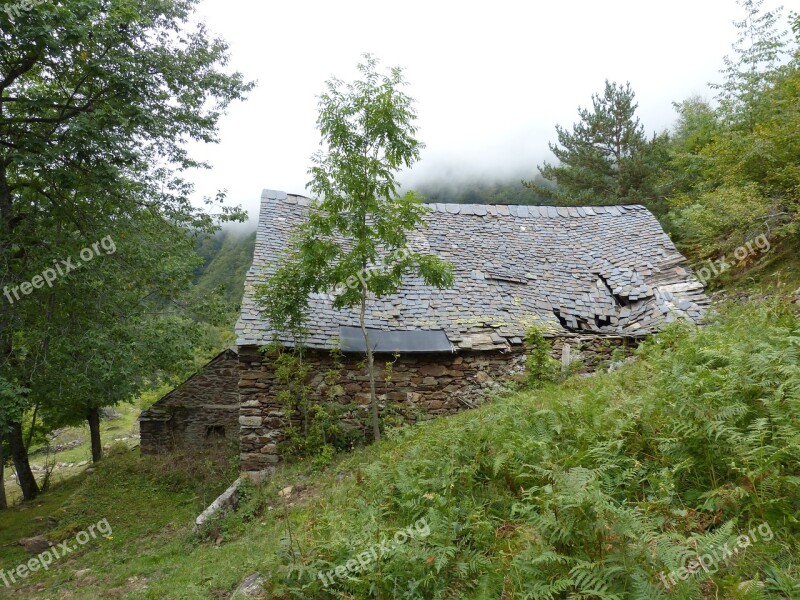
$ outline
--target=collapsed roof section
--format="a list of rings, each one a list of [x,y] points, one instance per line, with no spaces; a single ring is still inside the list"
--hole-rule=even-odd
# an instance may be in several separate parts
[[[369,301],[366,324],[369,329],[388,331],[443,331],[455,349],[502,350],[522,343],[526,332],[533,324],[545,327],[554,335],[592,334],[640,337],[661,329],[665,324],[682,318],[699,324],[708,303],[702,286],[652,214],[641,206],[563,207],[451,204],[429,204],[430,210],[425,219],[427,226],[413,233],[409,249],[438,256],[454,265],[455,283],[452,289],[439,290],[425,286],[419,278],[409,277],[397,295]],[[268,344],[275,336],[289,346],[293,340],[284,332],[273,332],[256,307],[254,286],[265,281],[288,244],[291,230],[305,220],[311,203],[307,198],[272,190],[263,191],[254,260],[247,276],[241,314],[236,326],[238,345]],[[333,348],[340,344],[340,327],[359,327],[358,310],[333,310],[331,295],[323,294],[312,296],[307,345],[314,348]]]

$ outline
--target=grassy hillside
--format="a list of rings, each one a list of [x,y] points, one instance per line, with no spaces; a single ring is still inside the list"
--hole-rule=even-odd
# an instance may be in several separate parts
[[[46,442],[33,444],[30,455],[30,462],[40,486],[44,481],[47,471],[50,471],[49,480],[51,484],[67,480],[79,474],[91,464],[91,450],[88,427],[64,427],[47,436]],[[101,436],[106,446],[119,445],[133,447],[139,444],[138,418],[140,411],[139,406],[127,405],[120,405],[113,410],[113,417],[101,420]],[[7,467],[4,483],[8,500],[12,505],[21,499],[20,488],[16,485],[13,469]],[[153,398],[157,392],[145,395],[147,399]]]
[[[267,598],[800,598],[799,532],[800,490],[800,322],[791,304],[731,306],[706,330],[670,329],[647,344],[634,362],[617,371],[502,397],[478,410],[396,431],[379,445],[358,451],[319,471],[309,462],[286,467],[263,487],[246,486],[239,511],[213,524],[200,537],[191,534],[191,519],[225,482],[207,489],[208,470],[197,464],[184,476],[175,464],[165,475],[155,475],[166,465],[125,452],[110,458],[94,473],[46,497],[35,511],[0,513],[0,546],[13,542],[29,515],[64,514],[64,519],[50,535],[60,540],[106,517],[114,530],[113,539],[96,541],[24,581],[25,597],[51,597],[71,590],[82,597],[178,598],[226,598],[244,577],[257,571],[264,576]],[[1,554],[0,569],[9,569],[26,558],[20,550]]]

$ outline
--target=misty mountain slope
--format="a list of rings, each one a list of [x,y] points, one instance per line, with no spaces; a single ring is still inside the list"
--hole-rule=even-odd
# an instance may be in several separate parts
[[[236,306],[241,302],[244,288],[244,281],[246,273],[252,263],[255,241],[255,232],[243,233],[228,230],[224,230],[213,236],[206,236],[198,239],[197,253],[205,259],[205,263],[195,271],[195,291],[199,294],[208,294],[215,290],[222,290],[225,301]]]
[[[425,202],[468,204],[485,204],[542,205],[554,204],[552,200],[523,185],[521,180],[505,181],[455,181],[442,180],[420,183],[415,189],[425,198]],[[547,185],[542,181],[542,185]]]

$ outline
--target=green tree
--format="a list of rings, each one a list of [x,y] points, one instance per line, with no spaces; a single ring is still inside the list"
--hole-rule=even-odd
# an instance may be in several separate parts
[[[183,170],[204,166],[188,156],[184,144],[190,140],[214,142],[218,118],[232,100],[240,99],[252,87],[237,73],[225,73],[229,53],[225,42],[210,36],[203,25],[192,25],[192,14],[198,0],[72,0],[68,2],[40,4],[17,14],[0,13],[0,288],[11,291],[106,235],[120,240],[134,231],[127,225],[144,219],[151,231],[213,230],[214,216],[190,205],[191,186],[179,176]],[[79,270],[60,278],[57,283],[15,301],[0,300],[0,383],[29,390],[20,396],[21,410],[0,406],[6,417],[9,445],[25,499],[34,498],[39,490],[28,463],[22,420],[27,410],[47,402],[35,395],[37,375],[43,372],[56,336],[77,330],[49,318],[63,310],[86,311],[85,297],[78,293]],[[174,298],[193,267],[188,253],[172,254],[172,243],[154,236],[140,241],[156,245],[135,257],[116,254],[103,261],[116,264],[115,277],[104,290],[103,280],[91,278],[90,299],[105,299],[104,310],[112,311],[116,290],[138,290],[142,307],[155,297]],[[65,380],[81,368],[81,363],[65,363]],[[238,217],[238,212],[223,208],[221,218]],[[188,274],[168,281],[169,270]],[[138,265],[126,275],[126,261]],[[82,267],[87,274],[94,265]]]
[[[762,97],[772,87],[783,71],[782,66],[788,57],[787,32],[779,28],[782,6],[773,11],[762,11],[763,0],[739,0],[738,4],[744,9],[745,14],[743,20],[733,22],[737,29],[737,38],[733,45],[734,56],[724,56],[723,81],[709,86],[717,92],[716,97],[720,106],[719,113],[731,127],[752,131],[763,107]]]
[[[333,308],[359,307],[360,323],[365,342],[370,387],[373,440],[380,440],[379,409],[376,393],[374,356],[365,319],[369,298],[395,294],[408,274],[420,276],[427,285],[444,288],[453,284],[452,266],[437,257],[412,251],[408,247],[408,234],[424,224],[425,207],[414,193],[398,196],[396,174],[401,168],[410,166],[418,160],[422,144],[415,139],[413,99],[402,91],[405,82],[400,68],[393,68],[386,74],[378,73],[376,58],[364,54],[365,62],[357,66],[363,78],[347,84],[337,79],[327,81],[327,91],[320,96],[318,123],[324,148],[314,155],[309,187],[319,200],[309,213],[309,219],[300,228],[290,250],[264,288],[261,300],[266,315],[276,330],[302,331],[310,293],[334,292]],[[367,273],[357,285],[350,285],[359,273]]]
[[[670,193],[677,194],[688,192],[706,184],[713,178],[714,168],[707,156],[700,152],[704,148],[709,147],[718,137],[721,131],[719,118],[714,108],[706,99],[699,96],[692,96],[679,103],[672,103],[679,116],[671,135],[669,151],[670,157],[668,174]]]
[[[659,214],[663,211],[656,188],[658,168],[665,158],[664,152],[666,141],[665,135],[656,135],[649,141],[645,138],[644,129],[636,115],[635,95],[628,82],[623,86],[606,80],[604,93],[592,95],[592,108],[578,108],[579,122],[574,124],[571,132],[560,125],[556,126],[558,142],[549,144],[550,149],[558,160],[558,164],[544,163],[538,170],[543,178],[558,185],[554,188],[535,180],[526,183],[534,190],[563,204],[576,205],[601,205],[627,203],[643,203]]]
[[[24,395],[26,391],[18,386],[11,385],[5,380],[0,377],[0,404],[3,408],[0,412],[0,511],[8,507],[4,483],[5,479],[4,475],[4,471],[6,460],[6,452],[9,424],[12,421],[21,419],[21,408],[24,402]]]
[[[49,428],[80,424],[83,420],[89,424],[93,461],[101,459],[100,420],[101,408],[132,400],[152,385],[184,375],[193,369],[195,350],[204,345],[209,321],[216,321],[221,315],[206,311],[207,306],[190,303],[195,291],[190,288],[194,265],[201,260],[193,255],[194,239],[183,228],[145,214],[116,225],[113,236],[103,240],[112,253],[98,256],[69,276],[69,280],[53,288],[54,302],[50,305],[46,330],[28,329],[24,347],[47,349],[46,360],[24,362],[31,389],[30,396],[39,405],[42,421]]]
[[[791,41],[777,26],[780,11],[760,13],[761,2],[741,1],[746,17],[735,23],[739,31],[734,46],[734,58],[726,57],[722,83],[710,86],[716,91],[717,108],[713,108],[706,102],[691,98],[677,105],[679,116],[670,151],[670,221],[679,241],[705,255],[727,253],[760,234],[767,234],[773,241],[795,239],[800,229],[800,171],[797,161],[800,150],[800,44]]]

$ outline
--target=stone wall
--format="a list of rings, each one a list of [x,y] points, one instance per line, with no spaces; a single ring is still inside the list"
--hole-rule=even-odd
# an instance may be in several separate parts
[[[379,368],[377,390],[383,409],[389,406],[408,422],[456,413],[478,405],[491,387],[523,370],[524,354],[517,352],[510,353],[416,354],[402,356],[396,359],[389,355],[376,355],[376,364]],[[262,355],[253,345],[239,348],[241,376],[240,385],[241,466],[244,471],[270,470],[279,460],[279,445],[286,439],[281,429],[286,417],[283,406],[276,397],[282,386],[276,381],[270,356]],[[347,409],[342,419],[347,426],[363,428],[366,424],[369,407],[369,380],[361,355],[345,355],[339,368],[337,403]],[[312,402],[326,400],[329,386],[325,381],[325,373],[335,367],[332,358],[325,352],[309,352],[304,361],[312,367],[309,382]],[[387,383],[385,364],[391,360],[391,378]]]
[[[383,414],[389,409],[406,422],[453,414],[479,405],[491,390],[503,383],[523,376],[525,357],[524,347],[507,352],[460,352],[456,354],[407,354],[396,359],[389,355],[376,355],[376,365],[380,368],[376,383]],[[242,471],[271,471],[280,460],[280,446],[286,439],[283,429],[288,417],[277,395],[284,388],[275,378],[271,357],[263,354],[254,346],[239,347],[240,441]],[[345,408],[342,420],[347,427],[363,429],[367,426],[369,405],[369,381],[362,355],[345,355],[338,367],[339,375],[336,385],[336,403]],[[563,359],[565,346],[569,345],[568,355],[581,363],[580,370],[591,371],[608,363],[615,347],[631,349],[636,345],[628,338],[616,337],[575,336],[553,339],[554,356]],[[312,402],[326,401],[330,385],[325,381],[325,373],[335,367],[329,353],[309,351],[304,360],[310,368],[309,382]],[[392,361],[390,377],[387,383],[385,364]]]
[[[553,347],[553,356],[565,364],[572,364],[578,372],[588,373],[607,368],[610,364],[615,351],[625,357],[630,356],[641,341],[641,338],[636,338],[619,336],[573,335],[550,339]],[[570,350],[565,351],[567,345]]]
[[[152,454],[166,452],[178,447],[201,447],[218,443],[237,443],[239,436],[239,394],[238,390],[239,376],[237,351],[228,349],[217,356],[198,372],[143,412],[140,417],[141,454]]]

